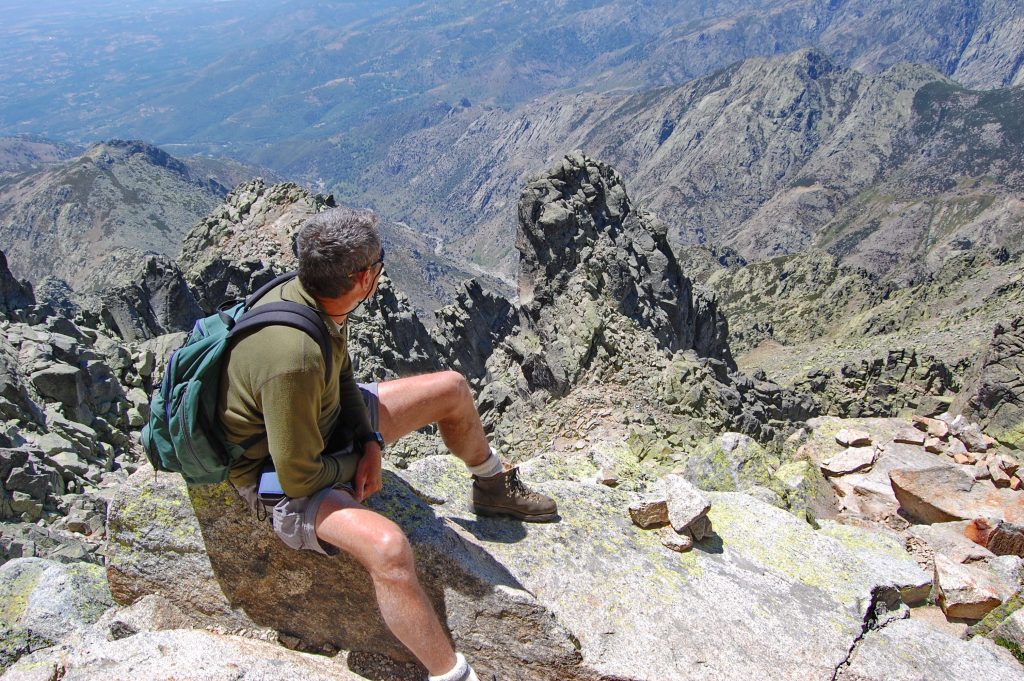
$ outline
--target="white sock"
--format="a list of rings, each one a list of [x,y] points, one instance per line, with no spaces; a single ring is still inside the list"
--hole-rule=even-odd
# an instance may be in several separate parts
[[[444,674],[436,676],[428,676],[429,681],[479,681],[475,673],[461,653],[456,653],[456,664],[451,670]]]
[[[488,458],[483,462],[475,466],[467,466],[470,473],[478,477],[491,477],[504,471],[504,466],[500,458],[492,447]]]

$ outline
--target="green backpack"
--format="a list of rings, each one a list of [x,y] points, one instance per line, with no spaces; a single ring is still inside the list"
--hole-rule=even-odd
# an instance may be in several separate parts
[[[328,332],[320,316],[307,306],[287,301],[269,303],[253,309],[253,305],[271,289],[295,277],[296,273],[292,272],[280,276],[262,287],[244,301],[235,301],[221,306],[221,311],[198,320],[184,342],[170,357],[161,384],[151,400],[149,421],[142,431],[142,443],[150,462],[156,470],[181,473],[188,485],[217,483],[226,479],[230,466],[245,450],[266,437],[263,433],[239,444],[228,443],[216,414],[222,368],[228,357],[232,341],[242,335],[270,325],[284,325],[302,330],[318,342],[324,358],[326,376],[332,371],[332,351]]]

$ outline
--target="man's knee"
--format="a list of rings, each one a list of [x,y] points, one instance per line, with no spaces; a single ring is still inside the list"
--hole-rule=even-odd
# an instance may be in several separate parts
[[[443,386],[443,397],[453,403],[456,403],[468,400],[472,402],[473,396],[466,379],[461,373],[453,370],[440,372],[440,379]]]
[[[401,581],[415,578],[415,569],[413,553],[407,538],[397,525],[384,529],[373,538],[367,568],[373,577],[390,581]]]

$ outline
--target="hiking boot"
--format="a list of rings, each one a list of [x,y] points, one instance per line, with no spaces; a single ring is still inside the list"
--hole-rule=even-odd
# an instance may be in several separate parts
[[[483,477],[473,476],[471,511],[482,516],[509,516],[530,522],[550,522],[558,519],[556,502],[549,497],[528,488],[520,479],[517,466],[491,477]]]

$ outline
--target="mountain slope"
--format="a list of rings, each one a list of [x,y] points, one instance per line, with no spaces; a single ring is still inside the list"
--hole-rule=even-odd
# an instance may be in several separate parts
[[[74,139],[129,137],[193,146],[187,150],[226,152],[308,181],[323,179],[343,199],[353,199],[361,172],[398,136],[437,124],[469,102],[510,109],[536,98],[566,91],[597,92],[679,85],[740,60],[818,46],[837,63],[872,74],[905,60],[927,64],[969,87],[989,88],[1021,83],[1024,76],[1024,8],[1013,0],[933,0],[908,4],[902,0],[731,0],[727,2],[588,0],[493,2],[458,0],[441,5],[400,0],[372,3],[251,0],[225,0],[214,4],[182,0],[163,4],[100,2],[79,6],[49,1],[10,8],[0,33],[6,49],[0,56],[0,133],[33,132]]]
[[[472,108],[459,112],[439,127],[403,137],[366,183],[375,198],[399,218],[445,234],[457,253],[509,271],[511,200],[532,171],[568,149],[578,148],[615,164],[629,180],[633,192],[669,226],[675,244],[709,243],[732,246],[748,259],[796,253],[816,244],[875,274],[899,274],[925,260],[934,269],[956,244],[984,243],[1018,252],[1024,219],[1018,193],[1023,184],[1024,146],[1018,121],[1024,116],[1024,90],[967,91],[925,67],[899,65],[871,77],[838,67],[817,51],[800,51],[783,57],[750,60],[677,88],[665,88],[632,95],[577,95],[546,98],[510,113]],[[897,233],[903,241],[893,250],[891,240]]]
[[[226,189],[214,181],[194,179],[185,165],[156,147],[137,142],[112,141],[92,146],[82,156],[43,171],[14,177],[0,186],[0,248],[7,254],[13,274],[36,282],[49,274],[65,280],[76,290],[95,291],[115,281],[118,276],[138,262],[139,255],[147,251],[176,255],[185,232],[226,194]]]
[[[82,151],[72,145],[54,142],[33,136],[17,136],[15,137],[0,137],[0,177],[33,170],[48,164],[58,163],[69,159]]]

